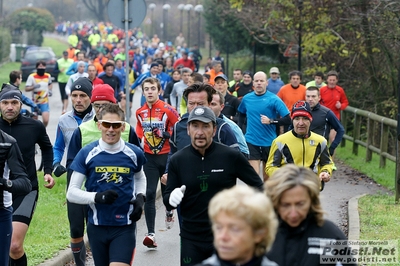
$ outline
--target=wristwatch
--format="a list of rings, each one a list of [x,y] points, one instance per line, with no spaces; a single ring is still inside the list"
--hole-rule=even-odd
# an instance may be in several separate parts
[[[6,187],[9,189],[11,188],[13,184],[11,180],[7,179],[6,183]]]

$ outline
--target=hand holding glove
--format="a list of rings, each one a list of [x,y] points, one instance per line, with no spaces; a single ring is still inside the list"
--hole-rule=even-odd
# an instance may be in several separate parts
[[[170,195],[169,202],[170,205],[176,208],[181,202],[183,197],[184,197],[185,189],[186,191],[186,187],[187,186],[183,185],[179,188],[175,188]]]
[[[53,165],[53,172],[56,177],[59,177],[67,171],[67,169],[58,162]]]
[[[118,198],[118,194],[116,191],[112,190],[107,190],[103,192],[97,192],[95,196],[95,202],[101,204],[111,204]]]
[[[132,213],[131,213],[129,217],[132,222],[134,222],[138,221],[141,217],[143,210],[143,206],[145,202],[145,198],[143,194],[138,194],[137,196],[136,194],[136,199],[131,201],[130,204],[132,204],[134,208]]]

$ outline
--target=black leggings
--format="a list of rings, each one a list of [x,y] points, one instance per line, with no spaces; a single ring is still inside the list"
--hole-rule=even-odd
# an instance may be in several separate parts
[[[148,232],[149,233],[155,233],[155,222],[156,212],[155,203],[157,186],[160,178],[165,172],[167,159],[169,154],[162,154],[160,155],[144,153],[147,160],[143,167],[146,175],[147,182],[146,197],[146,201],[144,206],[145,216]],[[163,193],[164,195],[165,185],[161,184],[162,195]]]
[[[68,99],[68,95],[67,95],[65,90],[66,86],[67,83],[59,83],[59,88],[62,102],[63,100],[67,100]]]

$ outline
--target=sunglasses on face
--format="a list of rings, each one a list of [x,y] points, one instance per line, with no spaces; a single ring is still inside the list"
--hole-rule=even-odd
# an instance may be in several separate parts
[[[126,122],[120,121],[113,121],[113,122],[105,120],[99,120],[99,123],[105,128],[109,129],[111,126],[113,129],[117,129],[121,127],[122,127],[122,125]]]

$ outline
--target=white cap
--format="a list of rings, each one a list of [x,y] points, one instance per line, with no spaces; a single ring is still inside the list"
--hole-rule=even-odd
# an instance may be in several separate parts
[[[279,69],[276,67],[272,67],[269,72],[271,75],[271,73],[275,73],[280,74]]]

